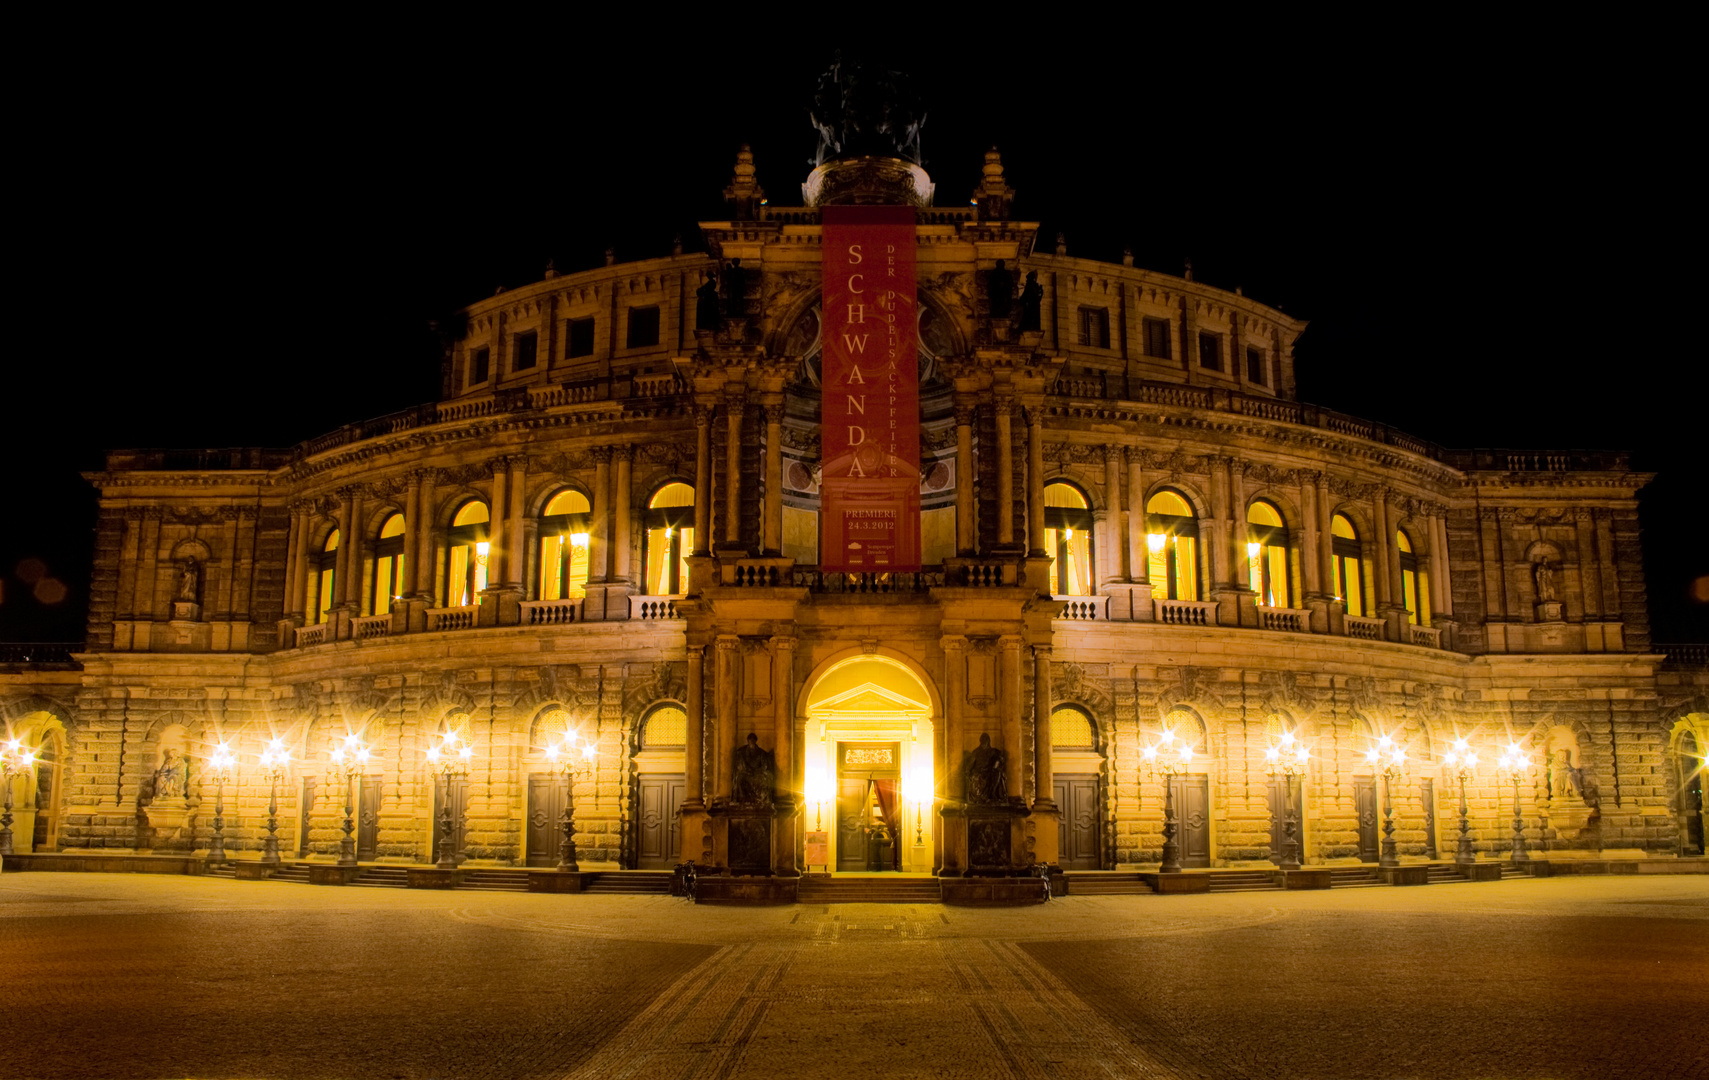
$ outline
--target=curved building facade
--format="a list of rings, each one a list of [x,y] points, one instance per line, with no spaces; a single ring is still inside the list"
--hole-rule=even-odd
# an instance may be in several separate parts
[[[441,401],[340,429],[288,450],[113,452],[103,472],[87,648],[59,671],[18,663],[0,675],[7,724],[39,757],[14,783],[17,850],[206,851],[211,837],[217,749],[236,755],[221,791],[225,850],[240,859],[262,851],[270,796],[285,858],[338,856],[348,790],[360,861],[427,863],[442,852],[473,865],[557,866],[567,807],[582,868],[669,867],[690,860],[785,882],[803,873],[896,870],[982,877],[1042,866],[1094,870],[1455,861],[1461,834],[1461,753],[1468,750],[1466,836],[1478,858],[1511,858],[1516,824],[1531,856],[1663,858],[1703,853],[1700,763],[1709,740],[1705,678],[1651,650],[1635,500],[1646,479],[1619,453],[1453,450],[1295,399],[1293,347],[1305,324],[1256,300],[1178,276],[1073,257],[1017,219],[994,151],[967,206],[936,207],[925,172],[903,161],[862,157],[820,165],[794,208],[767,202],[744,151],[728,191],[730,219],[701,223],[708,250],[555,275],[468,306],[447,340]],[[829,206],[872,203],[913,208],[919,351],[919,572],[822,570],[822,216]],[[1531,763],[1516,780],[1496,760],[1516,747]],[[367,755],[349,770],[334,752],[358,745]],[[270,776],[259,760],[268,749],[289,756]]]

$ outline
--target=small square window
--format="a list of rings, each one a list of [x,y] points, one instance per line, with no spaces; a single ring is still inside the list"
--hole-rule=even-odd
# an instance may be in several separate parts
[[[517,334],[514,340],[513,363],[513,370],[519,371],[533,368],[536,364],[538,341],[537,332],[531,331]]]
[[[590,356],[594,353],[595,322],[593,318],[570,319],[567,324],[567,358]]]
[[[1080,319],[1080,332],[1079,341],[1080,345],[1104,348],[1110,348],[1109,312],[1107,308],[1080,307],[1079,311]]]
[[[474,352],[470,378],[471,385],[487,382],[490,374],[490,348],[482,347]]]
[[[1156,358],[1171,359],[1171,328],[1168,320],[1158,318],[1146,317],[1143,320],[1144,347],[1145,355]]]
[[[660,318],[660,309],[656,306],[629,308],[626,348],[641,348],[657,346],[659,342]]]
[[[1262,350],[1250,347],[1246,349],[1247,372],[1248,381],[1260,385],[1266,385],[1267,381],[1265,377],[1265,359]]]
[[[1221,350],[1221,335],[1209,332],[1200,332],[1198,336],[1200,367],[1218,371],[1223,370],[1223,366]]]

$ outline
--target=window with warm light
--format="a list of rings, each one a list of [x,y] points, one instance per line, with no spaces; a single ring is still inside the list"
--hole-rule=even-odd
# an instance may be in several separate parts
[[[1277,509],[1267,501],[1259,500],[1249,505],[1247,554],[1249,587],[1256,593],[1259,606],[1290,608],[1290,575],[1288,533]]]
[[[1165,488],[1155,493],[1146,503],[1146,521],[1149,574],[1154,596],[1171,600],[1199,600],[1198,539],[1197,524],[1190,505],[1183,496]]]
[[[489,519],[487,504],[478,500],[472,500],[461,506],[454,516],[448,538],[448,561],[446,599],[448,607],[470,606],[478,602],[481,592],[487,588]]]
[[[1049,720],[1051,746],[1058,749],[1095,750],[1097,745],[1092,719],[1083,710],[1070,706],[1059,706],[1051,712]]]
[[[374,575],[372,584],[371,615],[390,614],[393,602],[401,598],[405,590],[405,520],[403,515],[394,513],[388,517],[382,526],[374,550]]]
[[[1368,615],[1364,583],[1364,570],[1361,545],[1354,527],[1350,520],[1342,514],[1334,514],[1331,531],[1333,584],[1337,597],[1344,601],[1346,614],[1362,617]]]
[[[673,482],[663,485],[649,500],[646,521],[645,545],[646,587],[650,595],[681,595],[688,581],[687,555],[694,550],[694,489],[686,483]]]
[[[1421,615],[1424,610],[1421,600],[1421,578],[1418,561],[1409,537],[1404,529],[1396,531],[1396,543],[1398,551],[1402,582],[1402,600],[1407,613],[1407,621],[1416,626],[1422,622],[1427,623],[1427,616]]]
[[[687,712],[676,704],[662,704],[654,707],[646,716],[641,727],[641,748],[646,749],[681,749],[686,745],[687,723]]]
[[[340,535],[335,528],[327,537],[320,552],[315,555],[307,607],[310,624],[327,622],[335,594],[336,572]]]
[[[543,600],[575,599],[584,596],[589,567],[589,501],[585,495],[573,489],[565,489],[553,495],[546,505],[539,523],[540,551],[539,562],[540,576],[538,597]]]
[[[1045,550],[1052,558],[1049,574],[1050,590],[1054,595],[1075,596],[1092,595],[1091,557],[1092,549],[1092,517],[1088,501],[1083,493],[1071,484],[1059,481],[1048,484],[1044,490],[1045,514]]]

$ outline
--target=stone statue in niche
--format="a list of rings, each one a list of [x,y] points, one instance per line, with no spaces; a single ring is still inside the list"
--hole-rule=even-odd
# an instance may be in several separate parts
[[[195,604],[198,599],[201,577],[200,567],[194,558],[185,558],[180,565],[177,582],[176,598],[179,602]]]
[[[988,733],[981,733],[979,746],[968,756],[966,782],[967,802],[975,804],[992,804],[1002,802],[1006,796],[1006,781],[1005,754],[1003,750],[993,747]]]
[[[746,285],[747,271],[742,267],[740,257],[731,260],[723,275],[726,318],[737,319],[746,317]]]
[[[1041,313],[1043,290],[1037,279],[1037,271],[1029,271],[1020,295],[1020,330],[1024,332],[1031,331],[1038,331],[1042,329]]]
[[[1568,782],[1572,789],[1582,800],[1589,809],[1591,821],[1600,819],[1600,789],[1595,777],[1586,766],[1573,767],[1569,764],[1566,770]]]
[[[1556,584],[1556,568],[1545,558],[1537,562],[1534,568],[1534,576],[1537,600],[1541,602],[1552,602],[1558,599]]]
[[[991,317],[997,320],[1009,320],[1013,309],[1014,291],[1014,273],[1007,269],[1004,260],[998,259],[995,268],[986,272],[986,288],[988,309]]]
[[[153,798],[157,800],[172,799],[182,799],[186,796],[188,775],[188,761],[177,748],[168,748],[163,751],[162,759],[153,776]]]
[[[696,330],[716,331],[719,327],[719,299],[716,275],[710,269],[705,275],[703,284],[696,290]]]
[[[774,755],[758,745],[757,735],[749,733],[746,744],[734,751],[730,800],[733,805],[752,806],[770,806],[773,800],[776,772]]]
[[[922,102],[905,74],[855,55],[845,59],[839,51],[828,70],[820,76],[808,117],[820,140],[811,163],[817,166],[835,158],[865,155],[902,158],[921,165],[920,133],[926,118]]]

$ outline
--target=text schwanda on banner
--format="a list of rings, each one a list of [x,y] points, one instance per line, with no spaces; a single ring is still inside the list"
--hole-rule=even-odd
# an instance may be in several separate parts
[[[915,571],[920,567],[919,419],[915,265],[915,212],[910,206],[836,206],[823,208],[822,437],[822,570],[853,572]]]

